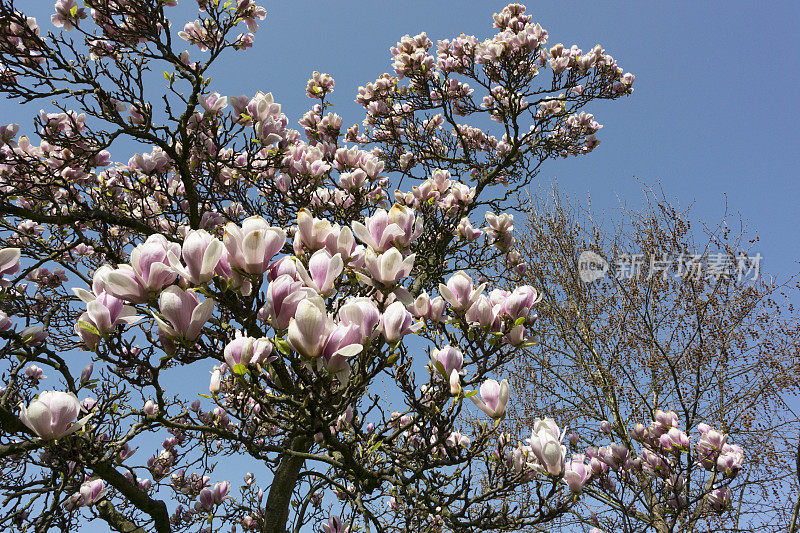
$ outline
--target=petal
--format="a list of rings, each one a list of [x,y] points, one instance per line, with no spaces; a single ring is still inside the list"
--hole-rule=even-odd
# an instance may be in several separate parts
[[[197,338],[203,326],[209,319],[213,312],[215,304],[215,300],[212,298],[208,298],[192,310],[191,318],[186,337],[189,340],[193,340]]]
[[[210,242],[203,255],[202,264],[200,274],[201,283],[209,280],[213,275],[214,270],[217,266],[222,255],[224,247],[221,241],[215,238]]]
[[[96,296],[92,293],[84,289],[78,288],[73,288],[72,290],[75,295],[81,300],[86,303],[96,300]]]
[[[355,220],[352,224],[352,230],[356,237],[364,243],[374,249],[378,249],[378,244],[372,237],[366,227],[361,223]]]
[[[265,260],[265,254],[267,246],[264,233],[260,229],[247,234],[242,241],[242,255],[244,262],[244,270],[251,274],[262,274],[264,271],[268,262],[268,259]]]
[[[112,332],[114,328],[109,311],[102,303],[97,300],[87,303],[87,312],[89,316],[94,323],[96,327],[101,334],[107,334]]]

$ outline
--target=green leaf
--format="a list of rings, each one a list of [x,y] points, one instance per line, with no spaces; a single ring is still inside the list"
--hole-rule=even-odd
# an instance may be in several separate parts
[[[245,375],[247,372],[247,367],[241,364],[235,364],[232,369],[234,373],[235,374],[241,376]]]
[[[399,359],[400,355],[399,353],[395,353],[390,356],[387,360],[387,365],[391,366],[392,365]]]
[[[212,399],[213,398],[209,395],[205,394],[197,394],[201,397],[208,399]]]
[[[465,399],[466,398],[469,398],[478,394],[478,392],[477,390],[473,390],[464,394]]]
[[[281,338],[275,338],[273,342],[274,346],[284,355],[289,355],[291,351],[291,347],[285,339]]]
[[[519,317],[514,323],[515,326],[521,325],[525,323],[526,318],[523,316],[524,317]]]
[[[450,377],[446,375],[446,370],[444,366],[439,360],[435,361],[434,365],[439,372],[446,380]]]
[[[102,336],[98,330],[91,323],[84,321],[78,321],[78,325],[81,329],[90,333],[98,336]]]
[[[232,1],[230,0],[223,5],[223,9],[227,9],[226,10],[232,5]]]

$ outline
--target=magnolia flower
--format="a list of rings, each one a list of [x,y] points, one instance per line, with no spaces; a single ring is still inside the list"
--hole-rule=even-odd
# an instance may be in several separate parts
[[[331,516],[328,520],[322,527],[324,533],[350,533],[351,530],[349,526],[345,526],[341,519],[342,518]]]
[[[217,394],[221,388],[221,368],[216,365],[211,373],[211,377],[209,385],[209,392],[213,395]]]
[[[531,450],[534,454],[542,467],[549,475],[556,476],[560,475],[563,470],[566,451],[566,447],[560,444],[563,436],[559,433],[559,429],[554,420],[549,418],[536,420],[530,441]]]
[[[431,350],[430,357],[435,368],[437,362],[441,364],[444,369],[444,377],[449,379],[453,371],[460,372],[463,364],[463,353],[457,348],[447,345],[440,350],[436,349]]]
[[[10,329],[13,325],[12,321],[4,311],[0,311],[0,331],[6,331]]]
[[[181,338],[191,341],[196,339],[199,335],[203,326],[213,313],[215,302],[213,298],[207,298],[201,304],[196,293],[192,290],[184,290],[176,286],[170,286],[162,292],[159,301],[159,309],[169,323],[165,321],[155,314],[154,317],[161,333],[170,338]]]
[[[144,405],[143,407],[143,411],[146,415],[151,416],[155,415],[157,411],[157,408],[155,404],[152,400],[147,400]]]
[[[74,394],[57,391],[47,391],[42,393],[26,407],[20,403],[20,413],[19,417],[23,424],[44,440],[58,439],[71,434],[82,428],[92,415],[88,415],[75,422],[81,408],[80,402]]]
[[[460,270],[448,280],[446,285],[442,284],[439,285],[439,291],[442,296],[451,306],[455,311],[466,311],[472,306],[483,291],[485,287],[485,283],[473,289],[473,282],[470,276]]]
[[[75,332],[81,337],[88,348],[95,349],[101,338],[93,331],[85,325],[95,329],[100,336],[104,336],[114,332],[118,324],[132,324],[141,319],[136,313],[135,308],[123,304],[122,300],[103,291],[96,295],[82,289],[74,288],[73,292],[83,301],[87,303],[87,311],[81,314],[74,328]]]
[[[363,276],[359,276],[364,282],[371,284],[372,279],[384,285],[393,285],[410,274],[414,264],[415,254],[410,255],[404,259],[400,251],[395,248],[392,248],[378,256],[369,248],[365,253],[365,265],[370,278]]]
[[[498,233],[504,233],[513,231],[514,228],[513,223],[513,215],[505,213],[498,216],[491,212],[486,212],[485,218],[491,230]]]
[[[383,209],[378,209],[373,216],[365,219],[365,225],[357,221],[352,223],[353,232],[359,239],[376,252],[385,252],[395,245],[406,246],[421,233],[422,229],[421,221],[415,217],[413,210],[407,207],[395,204],[388,213]]]
[[[43,370],[36,365],[29,365],[25,370],[25,375],[29,378],[36,381],[46,379],[46,376],[43,375]]]
[[[574,454],[571,461],[568,461],[565,465],[563,479],[573,493],[580,493],[584,485],[592,477],[592,470],[590,466],[585,463],[585,456],[581,454]]]
[[[267,281],[272,282],[282,275],[289,275],[292,279],[297,280],[299,279],[297,272],[295,260],[289,256],[284,256],[273,263],[267,268],[266,275]]]
[[[349,380],[350,370],[350,366],[348,359],[362,352],[363,348],[362,343],[364,339],[358,326],[354,324],[347,325],[339,324],[332,329],[325,343],[322,353],[322,357],[318,359],[318,365],[326,369],[337,376],[341,382],[345,383]]]
[[[275,358],[270,358],[273,348],[272,344],[267,338],[261,338],[257,339],[245,336],[238,336],[228,343],[223,352],[225,361],[232,370],[238,365],[246,366],[250,364],[266,363]]]
[[[170,252],[168,258],[170,264],[179,274],[192,283],[198,285],[208,282],[213,276],[225,248],[222,242],[204,230],[192,230],[187,234],[182,247],[182,257],[187,266],[183,267],[174,253]]]
[[[241,229],[233,223],[226,224],[223,241],[228,253],[228,260],[231,267],[242,269],[246,273],[259,275],[265,272],[273,258],[282,248],[286,240],[286,234],[282,229],[275,227],[270,227],[264,218],[253,216],[244,220]]]
[[[230,489],[230,482],[225,481],[214,484],[213,488],[205,487],[201,490],[198,499],[199,501],[195,503],[195,509],[199,512],[212,510],[216,506],[221,504],[228,497],[228,493]]]
[[[662,434],[659,438],[659,443],[662,448],[667,451],[671,451],[675,449],[684,450],[688,449],[689,445],[689,439],[685,432],[675,427],[671,427],[667,433]]]
[[[41,324],[36,324],[27,327],[20,331],[19,335],[24,343],[32,346],[36,346],[42,344],[48,336],[48,333]]]
[[[729,487],[721,487],[711,491],[707,496],[708,502],[712,509],[717,513],[721,513],[731,505],[731,493]]]
[[[226,108],[228,104],[228,97],[222,97],[219,93],[215,92],[199,99],[199,103],[207,113],[212,114],[216,113]]]
[[[317,299],[304,299],[298,305],[294,316],[290,321],[288,328],[287,340],[292,348],[303,357],[310,359],[318,358],[322,353],[323,348],[333,327],[333,323],[325,311],[324,302],[319,298]]]
[[[464,216],[460,221],[456,229],[456,234],[461,238],[467,242],[471,242],[477,239],[483,233],[482,230],[474,228],[468,218]]]
[[[461,375],[457,370],[453,369],[449,375],[449,379],[450,393],[453,396],[459,396],[462,390],[461,383]]]
[[[380,324],[381,314],[376,304],[372,299],[364,297],[358,298],[351,298],[340,308],[337,317],[343,326],[356,325],[361,335],[362,341],[373,338],[377,335],[378,331],[376,328]]]
[[[104,496],[107,491],[105,487],[103,479],[94,479],[83,483],[80,488],[79,493],[80,498],[79,503],[80,506],[89,506],[95,503]]]
[[[294,236],[293,245],[294,250],[297,255],[301,255],[303,251],[303,245],[312,251],[318,250],[326,246],[326,242],[333,228],[330,222],[326,220],[317,219],[307,210],[303,208],[299,210],[297,217],[297,231]]]
[[[315,295],[313,289],[306,288],[301,281],[297,281],[288,274],[284,274],[275,279],[268,287],[266,294],[266,302],[263,310],[265,319],[269,321],[273,328],[280,330],[286,329],[295,313],[298,305],[301,301]]]
[[[297,271],[299,276],[307,286],[324,296],[328,296],[334,288],[334,283],[341,273],[343,269],[343,263],[340,253],[331,256],[327,250],[322,249],[315,252],[309,260],[308,267],[308,271],[299,260],[296,263]]]
[[[0,276],[8,275],[12,275],[18,272],[20,268],[20,264],[21,250],[18,248],[5,248],[0,250]],[[6,287],[10,285],[10,280],[0,279],[0,287]]]
[[[415,324],[412,316],[401,302],[397,301],[387,307],[381,318],[381,326],[384,337],[388,343],[394,343],[398,341],[407,334],[418,330],[422,326],[418,322]]]
[[[504,416],[510,392],[508,381],[504,378],[500,384],[494,379],[488,379],[481,385],[480,390],[481,401],[474,395],[469,398],[476,406],[493,419],[498,419]]]
[[[477,324],[483,327],[488,327],[493,330],[500,329],[501,324],[498,318],[498,310],[499,306],[493,306],[489,298],[482,293],[469,308],[465,315],[466,320],[472,324]]]
[[[334,225],[326,240],[326,248],[331,255],[339,253],[345,262],[351,257],[356,247],[355,239],[351,230],[348,226],[340,229],[338,225]]]
[[[532,307],[541,301],[542,297],[533,287],[526,285],[516,288],[511,294],[506,297],[502,308],[504,314],[513,320],[528,316]]]
[[[104,277],[108,292],[122,299],[136,303],[146,302],[148,298],[148,292],[158,291],[173,283],[178,275],[169,263],[168,254],[171,253],[177,257],[181,248],[179,244],[169,242],[163,235],[153,234],[143,243],[135,247],[130,254],[130,265],[120,265],[118,269],[108,272]]]

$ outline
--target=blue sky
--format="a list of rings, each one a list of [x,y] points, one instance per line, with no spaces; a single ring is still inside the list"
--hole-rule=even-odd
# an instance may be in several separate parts
[[[550,162],[538,178],[545,183],[557,178],[561,188],[584,200],[589,194],[594,209],[611,211],[623,201],[636,208],[641,204],[641,186],[634,176],[649,184],[660,181],[667,196],[684,206],[694,203],[694,217],[717,222],[727,202],[728,211],[741,213],[761,241],[755,248],[764,256],[763,269],[784,276],[798,271],[800,232],[798,145],[794,135],[800,122],[800,57],[796,50],[796,33],[800,23],[800,6],[795,2],[582,2],[542,1],[527,4],[536,21],[549,31],[551,43],[575,44],[586,50],[599,43],[636,77],[634,95],[621,101],[597,103],[588,109],[604,127],[598,135],[603,144],[589,156]],[[272,92],[293,125],[313,102],[305,97],[305,83],[313,69],[329,73],[337,80],[331,100],[347,126],[361,121],[364,113],[354,99],[358,87],[391,69],[389,48],[403,35],[425,31],[432,40],[451,38],[462,32],[483,38],[492,34],[491,15],[506,3],[439,0],[435,2],[295,1],[261,2],[269,13],[256,36],[255,47],[245,53],[229,54],[212,74],[212,89],[226,95],[253,94],[258,90]],[[19,107],[4,103],[2,122],[20,122],[23,131],[30,131],[32,114],[44,105]],[[19,4],[46,25],[53,2],[36,0]],[[187,0],[174,12],[189,15]],[[120,160],[127,161],[129,153],[114,153]],[[174,25],[182,27],[184,20],[178,16]]]
[[[765,270],[784,275],[797,271],[800,222],[797,146],[792,135],[800,120],[800,57],[793,49],[800,22],[800,4],[788,1],[764,3],[746,2],[619,2],[607,3],[539,1],[527,8],[550,34],[550,43],[576,44],[585,50],[600,42],[624,69],[636,75],[634,95],[620,101],[596,103],[588,108],[604,126],[598,135],[603,144],[591,155],[547,163],[539,179],[545,184],[557,177],[560,186],[582,199],[590,195],[594,209],[611,210],[622,200],[635,207],[641,204],[641,188],[634,176],[649,184],[660,181],[667,195],[684,206],[694,203],[694,215],[712,222],[719,218],[727,201],[729,211],[739,211],[759,235]],[[231,95],[272,92],[293,125],[311,105],[303,90],[312,70],[327,72],[336,78],[336,89],[330,100],[347,125],[362,121],[363,111],[354,101],[357,87],[392,69],[389,50],[402,35],[425,31],[434,42],[463,32],[483,38],[491,35],[491,15],[506,3],[445,0],[429,2],[413,1],[397,2],[338,1],[291,1],[261,2],[269,12],[250,51],[225,56],[212,73],[212,90]],[[21,122],[23,131],[30,128],[32,115],[42,104],[29,107],[6,106],[3,120]],[[22,4],[45,25],[53,4],[47,0]],[[187,0],[172,9],[176,31],[194,15]],[[130,154],[120,152],[119,158],[126,161]],[[193,58],[201,54],[192,48]]]

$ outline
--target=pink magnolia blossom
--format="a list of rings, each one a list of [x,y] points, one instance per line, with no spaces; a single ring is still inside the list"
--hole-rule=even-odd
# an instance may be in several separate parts
[[[293,245],[294,250],[297,255],[302,255],[304,246],[312,251],[316,251],[325,247],[328,238],[333,229],[332,225],[328,220],[316,219],[307,209],[300,209],[297,216],[297,231],[294,236]]]
[[[340,254],[331,255],[327,250],[322,249],[315,252],[309,260],[307,270],[299,260],[296,264],[298,274],[305,284],[307,286],[323,296],[328,296],[334,290],[334,283],[342,272],[344,267],[342,259]]]
[[[498,331],[501,327],[501,322],[498,315],[499,306],[493,306],[489,298],[482,293],[469,308],[465,315],[466,320],[472,324],[476,324],[480,326],[489,328],[493,331]]]
[[[172,253],[177,258],[181,248],[179,244],[169,242],[163,235],[155,234],[148,237],[146,241],[133,249],[130,255],[130,265],[120,265],[118,269],[105,273],[105,281],[108,292],[118,297],[131,302],[138,303],[146,302],[149,297],[148,293],[158,291],[169,285],[175,281],[177,274],[169,263],[168,254]]]
[[[386,286],[390,286],[395,284],[410,274],[415,260],[415,254],[412,254],[405,258],[400,251],[395,248],[390,248],[389,250],[377,256],[371,249],[367,249],[364,258],[366,269],[369,277],[361,275],[360,279],[370,284],[374,281]]]
[[[87,481],[82,484],[78,493],[80,497],[79,504],[81,506],[89,506],[96,503],[104,496],[107,491],[103,479],[95,479]]]
[[[337,316],[339,321],[344,325],[356,325],[360,334],[362,341],[373,338],[378,334],[377,326],[380,324],[381,314],[376,304],[372,299],[364,297],[350,299],[340,308]]]
[[[74,292],[81,300],[87,303],[87,311],[80,316],[74,328],[75,332],[79,334],[88,348],[95,349],[100,339],[97,334],[81,325],[81,322],[93,328],[102,336],[113,333],[119,324],[133,324],[142,318],[137,316],[135,308],[123,304],[122,300],[105,292],[101,291],[97,296],[84,290],[75,288]]]
[[[350,364],[348,359],[357,355],[362,352],[364,348],[362,344],[364,340],[359,327],[355,324],[343,325],[345,324],[339,324],[332,329],[326,341],[322,351],[322,357],[318,359],[318,363],[339,378],[341,382],[345,383],[349,380],[350,372]]]
[[[286,240],[286,234],[282,229],[275,227],[270,227],[263,218],[256,216],[244,219],[241,229],[233,223],[226,224],[223,241],[228,253],[228,260],[231,267],[240,269],[249,274],[262,275],[268,268],[273,258],[282,248]]]
[[[444,377],[449,379],[449,377],[453,371],[458,372],[462,371],[463,359],[463,355],[460,349],[448,345],[440,349],[435,349],[431,350],[430,357],[433,364],[440,363],[444,369]]]
[[[92,415],[88,415],[75,422],[81,407],[80,402],[74,394],[58,391],[47,391],[42,393],[26,407],[21,403],[19,419],[39,437],[45,440],[54,440],[70,435],[82,428]]]
[[[21,250],[18,248],[5,248],[0,250],[0,276],[11,275],[16,274],[20,269],[20,264]],[[0,287],[8,287],[12,283],[8,280],[3,278],[0,281]]]
[[[512,320],[528,316],[533,306],[541,301],[542,297],[533,287],[526,285],[515,288],[513,292],[504,300],[502,310],[504,315],[508,317]]]
[[[322,527],[323,533],[350,533],[351,530],[349,526],[345,526],[343,522],[340,517],[331,516],[328,520]]]
[[[210,511],[216,506],[220,505],[224,500],[228,498],[228,494],[230,489],[230,482],[224,481],[215,484],[212,488],[204,487],[200,492],[198,498],[198,502],[195,503],[195,509],[199,512]]]
[[[282,330],[288,327],[291,319],[294,315],[298,305],[303,300],[315,294],[313,290],[303,286],[302,281],[297,281],[287,274],[280,276],[268,286],[266,293],[266,302],[264,308],[264,317],[275,329]]]
[[[299,302],[295,314],[291,319],[288,328],[287,340],[292,348],[303,357],[310,359],[314,359],[320,356],[330,333],[333,328],[333,324],[326,312],[321,298],[315,299],[306,298]]]
[[[454,310],[463,312],[469,309],[475,302],[485,288],[485,284],[481,284],[476,288],[473,287],[473,282],[470,276],[460,270],[448,280],[446,284],[439,284],[439,291],[444,299],[449,303]]]
[[[554,420],[548,418],[536,420],[530,441],[530,446],[532,451],[538,460],[540,465],[549,475],[558,476],[562,473],[564,466],[564,460],[566,452],[566,447],[561,444],[563,435],[559,433],[559,429]]]
[[[416,331],[421,327],[421,323],[415,323],[411,314],[400,301],[396,301],[387,307],[381,318],[381,326],[384,337],[388,343],[394,343],[398,341],[407,334]]]
[[[713,490],[708,494],[707,499],[710,506],[716,513],[721,513],[731,505],[731,493],[730,488],[726,486],[726,487],[717,488]]]
[[[174,253],[170,252],[168,256],[170,264],[176,271],[188,281],[196,285],[200,285],[209,281],[213,276],[225,249],[222,242],[204,230],[192,230],[187,234],[182,247],[182,257],[187,267],[183,267]]]
[[[35,324],[30,326],[29,326],[20,331],[19,335],[25,344],[33,346],[41,345],[45,341],[49,334],[42,324]]]
[[[264,338],[255,339],[251,337],[239,335],[228,343],[223,351],[224,359],[228,366],[232,369],[237,365],[247,366],[250,364],[267,363],[274,359],[274,357],[270,358],[273,348],[272,344],[268,339]]]
[[[592,475],[591,467],[585,461],[585,456],[581,454],[574,454],[571,461],[567,461],[564,468],[564,474],[563,479],[573,493],[581,493],[584,485],[588,482]]]
[[[203,326],[208,320],[213,312],[215,303],[214,299],[208,298],[201,303],[194,290],[184,290],[176,286],[170,286],[162,292],[159,301],[159,309],[167,321],[154,314],[154,317],[161,333],[169,338],[176,339],[180,338],[191,341],[196,339],[199,335]]]
[[[421,221],[410,208],[396,204],[388,212],[382,209],[378,209],[373,216],[367,218],[364,224],[355,220],[352,225],[353,232],[359,239],[376,252],[384,252],[395,245],[406,247],[422,232],[422,225]]]
[[[480,393],[481,399],[477,399],[477,395],[470,396],[470,400],[479,408],[490,417],[494,419],[498,419],[504,416],[510,392],[510,388],[507,380],[503,379],[500,383],[493,379],[488,379],[480,386]]]

